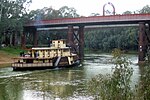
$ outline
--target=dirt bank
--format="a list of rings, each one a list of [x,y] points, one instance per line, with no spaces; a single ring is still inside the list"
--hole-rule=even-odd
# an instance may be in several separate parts
[[[7,53],[3,51],[0,51],[0,67],[4,65],[10,65],[13,61],[13,59],[11,59],[15,56],[14,55]]]

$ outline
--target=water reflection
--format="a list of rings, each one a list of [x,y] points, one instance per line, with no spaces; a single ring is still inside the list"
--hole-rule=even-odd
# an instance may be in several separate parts
[[[12,71],[12,68],[1,68],[0,71],[0,100],[51,100],[56,99],[60,100],[65,99],[69,100],[76,99],[74,100],[81,99],[93,99],[92,96],[87,95],[87,89],[86,82],[93,77],[99,74],[104,74],[111,73],[111,69],[113,65],[111,61],[112,56],[108,54],[86,54],[85,57],[85,61],[84,61],[82,66],[68,69],[56,69],[52,70],[32,71],[16,72]],[[138,67],[136,64],[132,64],[135,70],[135,77],[137,77],[138,71]],[[134,56],[129,57],[136,63],[137,58],[138,57]],[[132,78],[136,80],[139,78]]]
[[[50,94],[54,96],[54,97],[57,96],[63,98],[63,97],[67,97],[73,95],[73,92],[77,90],[75,89],[82,84],[82,80],[80,79],[84,78],[81,76],[84,74],[80,73],[82,71],[75,71],[74,73],[74,70],[60,70],[54,71],[54,70],[52,71],[47,71],[43,73],[37,72],[39,73],[32,74],[28,76],[25,77],[28,77],[32,80],[27,79],[24,79],[24,87],[26,90],[30,90],[30,89],[43,92],[45,93],[45,92]],[[45,95],[48,96],[50,95]]]
[[[29,100],[25,98],[27,97],[31,99],[31,98],[42,99],[43,97],[46,98],[64,98],[69,97],[83,90],[82,88],[84,87],[84,75],[80,68],[78,69],[68,69],[56,70],[38,71],[33,71],[32,73],[23,75],[9,77],[0,79],[0,88],[1,86],[0,94],[1,100],[7,100],[5,99],[12,100]]]

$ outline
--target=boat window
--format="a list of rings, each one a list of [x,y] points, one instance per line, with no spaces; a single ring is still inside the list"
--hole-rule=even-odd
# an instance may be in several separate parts
[[[68,50],[66,49],[62,50],[65,52],[68,52]]]

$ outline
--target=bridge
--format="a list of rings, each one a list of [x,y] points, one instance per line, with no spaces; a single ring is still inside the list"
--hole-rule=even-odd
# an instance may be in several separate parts
[[[93,26],[102,25],[125,25],[127,24],[132,26],[132,24],[138,24],[139,26],[139,51],[138,49],[139,55],[139,62],[141,62],[145,61],[146,51],[147,53],[147,47],[149,46],[150,42],[150,14],[130,14],[128,15],[119,15],[101,16],[82,17],[76,18],[63,18],[59,19],[45,20],[33,21],[24,25],[24,31],[22,35],[22,47],[25,48],[25,33],[32,33],[34,34],[33,38],[34,42],[34,46],[37,46],[37,29],[42,28],[57,28],[61,29],[62,28],[67,27],[68,32],[67,35],[67,42],[73,49],[74,47],[74,51],[78,53],[80,58],[83,59],[84,53],[83,48],[84,50],[84,28],[88,26]],[[78,26],[78,31],[76,35],[74,31],[76,26],[77,28]],[[75,41],[79,42],[75,44]]]

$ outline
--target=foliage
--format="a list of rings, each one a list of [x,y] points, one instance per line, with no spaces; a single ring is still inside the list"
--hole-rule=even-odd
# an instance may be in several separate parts
[[[41,9],[33,10],[29,12],[28,11],[27,7],[32,3],[32,0],[1,0],[0,3],[0,44],[13,45],[19,44],[21,41],[21,36],[23,29],[23,27],[24,23],[33,20],[37,20],[35,21],[42,20],[46,20],[60,18],[71,18],[80,17],[79,13],[78,15],[76,9],[71,7],[65,6],[62,7],[57,10],[52,8],[53,7],[45,7]],[[119,48],[123,50],[137,50],[138,45],[137,41],[138,35],[138,27],[121,27],[117,28],[101,28],[97,30],[87,31],[85,31],[85,45],[86,49],[99,49],[103,51],[110,51],[115,48]],[[39,34],[39,44],[47,44],[47,38],[55,39],[57,35],[58,36],[57,39],[62,38],[66,38],[66,31],[56,32],[46,32],[43,34]],[[149,5],[145,5],[141,10],[132,12],[131,11],[127,11],[122,14],[144,13],[150,13],[150,9]],[[32,40],[31,35],[27,35],[27,40],[26,42],[31,45],[33,41],[30,40]],[[94,13],[92,13],[91,16],[97,16],[100,14]],[[61,33],[58,35],[55,34]]]
[[[6,48],[1,48],[0,51],[3,51],[9,54],[16,55],[20,55],[18,54],[22,51],[26,51],[19,48],[21,47],[4,47]]]
[[[126,11],[122,13],[124,14],[122,15],[128,14],[132,14],[132,12],[130,11]]]
[[[1,25],[0,30],[0,44],[5,43],[7,45],[12,44],[14,45],[15,43],[14,42],[17,38],[15,37],[19,36],[23,29],[23,25],[26,20],[25,19],[25,15],[27,14],[25,6],[27,6],[30,2],[31,4],[31,0],[1,0],[0,3],[0,27]]]
[[[149,58],[150,54],[148,51],[147,56],[147,60],[145,65],[140,65],[140,74],[141,74],[139,79],[139,83],[136,87],[135,85],[135,89],[131,89],[130,83],[132,81],[130,80],[133,73],[133,69],[129,67],[130,63],[127,58],[122,55],[120,50],[119,49],[115,49],[112,53],[113,55],[113,59],[115,63],[115,67],[112,69],[113,71],[112,75],[108,74],[109,75],[103,75],[101,74],[91,79],[88,84],[90,93],[95,99],[110,100],[122,100],[120,99],[127,100],[150,100],[150,96],[149,98],[150,92],[150,56]]]
[[[115,67],[111,70],[113,70],[113,74],[111,75],[101,75],[101,74],[92,79],[88,84],[89,84],[89,89],[90,93],[94,96],[95,99],[110,100],[130,100],[134,99],[134,96],[130,86],[131,78],[131,77],[133,73],[133,69],[129,67],[130,62],[126,57],[122,56],[121,51],[119,49],[115,49],[113,52],[113,59],[115,62]]]
[[[103,51],[110,51],[114,49],[115,48],[120,48],[122,50],[135,50],[137,51],[138,44],[137,39],[138,41],[138,27],[119,27],[117,28],[104,28],[104,29],[102,28],[95,30],[85,32],[85,47],[89,49],[99,49]],[[127,11],[123,13],[124,15],[127,14],[141,14],[150,13],[150,7],[149,5],[145,5],[147,6],[144,6],[141,10],[132,12],[131,11]],[[96,14],[95,16],[97,16]]]
[[[148,5],[145,6],[138,12],[142,14],[149,13],[150,13],[150,6]]]
[[[140,65],[140,71],[141,77],[140,75],[140,80],[137,90],[138,90],[137,94],[138,92],[137,98],[138,96],[137,100],[150,100],[150,50],[149,48],[146,56],[147,57],[146,64],[144,65]]]
[[[47,20],[61,18],[70,18],[79,17],[79,16],[76,11],[76,9],[71,7],[65,6],[61,7],[60,9],[56,10],[51,7],[45,7],[42,9],[32,10],[29,14],[30,20],[37,20],[35,21],[43,20]],[[68,32],[64,31],[45,31],[41,32],[41,30],[38,35],[38,44],[41,45],[48,45],[50,40],[57,39],[66,39],[67,35],[66,37],[67,34],[66,33]],[[32,44],[33,41],[32,40],[31,42],[32,38],[31,34],[29,34],[25,37],[27,37],[27,44]]]
[[[137,50],[138,42],[137,44],[138,28],[134,27],[121,27],[119,28],[108,28],[90,31],[85,32],[85,47],[88,48],[95,49],[99,49],[103,51],[109,51],[115,48],[119,48],[123,50]]]
[[[56,10],[51,7],[45,7],[41,9],[33,10],[29,13],[30,19],[33,20],[46,20],[60,18],[71,18],[78,17],[80,16],[76,13],[76,9],[74,8],[69,8],[68,6],[64,6],[62,7],[58,10]]]
[[[140,66],[140,73],[141,71],[140,81],[138,86],[138,90],[137,88],[138,91],[137,94],[138,92],[137,98],[138,96],[137,100],[150,100],[150,63],[149,63],[145,66]]]

